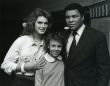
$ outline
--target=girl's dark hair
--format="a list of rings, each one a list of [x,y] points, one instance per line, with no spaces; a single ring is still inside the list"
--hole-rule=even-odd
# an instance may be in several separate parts
[[[83,6],[78,3],[73,3],[68,5],[67,5],[64,10],[64,13],[66,13],[66,11],[71,10],[76,10],[74,9],[78,10],[82,17],[84,14],[84,10]]]
[[[47,36],[45,39],[45,48],[44,46],[45,51],[49,52],[48,45],[49,47],[50,41],[50,40],[54,40],[57,41],[62,44],[62,47],[64,45],[63,40],[63,34],[59,32],[54,32],[52,33],[51,33],[48,35]]]
[[[26,25],[26,26],[23,31],[22,35],[28,35],[32,34],[35,30],[35,23],[38,17],[41,16],[45,16],[43,17],[47,18],[48,22],[48,27],[45,33],[46,34],[49,32],[52,24],[52,18],[50,13],[45,10],[44,10],[40,8],[37,8],[33,11],[32,12],[25,20],[27,24]]]

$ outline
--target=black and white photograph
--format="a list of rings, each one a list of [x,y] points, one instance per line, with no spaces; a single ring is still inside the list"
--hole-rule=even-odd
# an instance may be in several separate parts
[[[110,86],[110,0],[0,0],[0,40],[1,38],[0,45],[0,86]]]

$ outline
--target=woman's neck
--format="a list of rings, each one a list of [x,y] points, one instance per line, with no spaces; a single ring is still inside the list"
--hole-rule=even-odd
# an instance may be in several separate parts
[[[33,32],[33,37],[34,41],[42,41],[43,37],[44,36],[34,33]]]

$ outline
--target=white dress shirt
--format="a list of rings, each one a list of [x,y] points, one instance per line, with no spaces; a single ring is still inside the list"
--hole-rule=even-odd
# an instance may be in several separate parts
[[[75,37],[76,43],[76,47],[82,34],[84,30],[85,26],[83,23],[82,26],[79,28]],[[74,32],[71,32],[67,42],[66,49],[67,53],[67,57],[70,49],[70,47],[71,45],[73,40],[73,36],[72,33]]]
[[[32,36],[24,35],[26,36],[22,36],[16,39],[14,43],[12,45],[7,53],[3,62],[1,65],[1,68],[5,70],[4,71],[8,74],[11,74],[13,70],[14,71],[15,71],[17,66],[18,61],[24,61],[22,62],[31,61],[34,59],[39,59],[39,57],[45,53],[45,52],[43,48],[44,48],[44,44],[43,40],[40,44],[34,41]],[[37,54],[37,57],[34,57],[35,54]],[[27,72],[25,74],[29,75]],[[19,75],[21,72],[18,72]],[[32,75],[32,73],[29,74]]]

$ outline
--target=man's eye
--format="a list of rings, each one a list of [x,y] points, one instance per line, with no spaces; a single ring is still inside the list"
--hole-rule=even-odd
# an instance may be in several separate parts
[[[52,45],[52,47],[55,47],[55,45]]]
[[[78,15],[74,15],[71,17],[75,18],[80,17]]]

